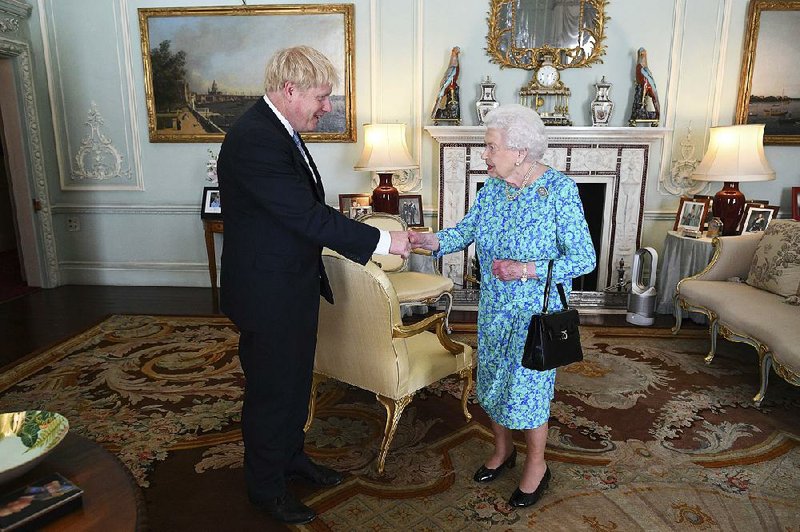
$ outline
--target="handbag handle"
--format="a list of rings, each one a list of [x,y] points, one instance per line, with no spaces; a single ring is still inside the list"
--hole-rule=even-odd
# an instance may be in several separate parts
[[[546,281],[542,314],[547,314],[550,289],[552,278],[552,273],[553,261],[551,258],[548,262]],[[557,289],[563,306],[563,310],[567,310],[569,308],[564,289],[561,283],[557,283]]]

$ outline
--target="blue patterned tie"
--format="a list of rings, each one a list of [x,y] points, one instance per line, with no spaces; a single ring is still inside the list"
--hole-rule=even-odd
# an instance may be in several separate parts
[[[306,154],[305,153],[302,146],[301,141],[299,134],[295,131],[293,135],[293,140],[296,145],[302,154]]]
[[[314,183],[319,187],[321,187],[321,183],[319,179],[311,167],[310,163],[302,146],[301,141],[299,134],[295,131],[293,135],[293,140],[300,152],[303,156],[314,179]],[[325,195],[321,188],[320,189],[320,195]]]

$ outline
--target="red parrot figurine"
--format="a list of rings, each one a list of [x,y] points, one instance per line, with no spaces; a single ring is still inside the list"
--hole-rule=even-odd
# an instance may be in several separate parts
[[[643,48],[639,48],[637,55],[637,61],[635,78],[636,86],[630,122],[633,125],[640,121],[649,123],[654,126],[657,126],[660,118],[660,106],[656,87],[654,79],[647,65],[647,51]]]
[[[449,65],[442,79],[432,112],[431,118],[435,121],[441,120],[454,121],[460,122],[460,108],[458,80],[460,71],[459,60],[460,47],[452,47]]]

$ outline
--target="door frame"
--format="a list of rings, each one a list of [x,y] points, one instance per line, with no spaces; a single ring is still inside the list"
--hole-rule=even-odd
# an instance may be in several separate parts
[[[27,43],[0,36],[0,110],[2,121],[0,134],[4,142],[9,184],[11,189],[19,238],[19,249],[28,286],[55,287],[59,285],[58,264],[47,183],[44,166],[45,159],[40,134],[41,130],[34,86],[30,47]]]

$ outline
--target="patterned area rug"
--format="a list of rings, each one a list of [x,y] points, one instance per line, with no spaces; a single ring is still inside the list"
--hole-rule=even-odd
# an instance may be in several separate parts
[[[421,392],[406,410],[388,456],[384,476],[377,475],[375,462],[386,413],[371,394],[332,381],[323,385],[315,419],[307,436],[307,450],[316,460],[348,473],[345,482],[332,490],[315,490],[298,483],[289,487],[321,514],[306,530],[511,530],[543,527],[573,530],[800,530],[800,390],[774,376],[760,409],[752,406],[758,380],[755,353],[746,346],[722,341],[711,367],[702,362],[709,344],[704,331],[690,330],[673,337],[667,329],[583,327],[585,361],[559,371],[546,455],[554,478],[544,498],[532,508],[515,511],[505,503],[518,482],[522,463],[490,485],[475,484],[470,477],[492,450],[487,417],[473,400],[473,422],[465,423],[459,407],[460,381],[446,380]],[[243,379],[236,355],[237,331],[226,319],[146,316],[112,316],[101,324],[0,374],[0,412],[37,408],[64,413],[74,431],[98,441],[121,458],[144,490],[149,524],[153,530],[188,530],[223,526],[228,530],[279,528],[247,503],[244,491],[239,416]],[[475,344],[475,335],[460,335],[458,339]],[[525,445],[518,433],[517,448],[524,455]]]

